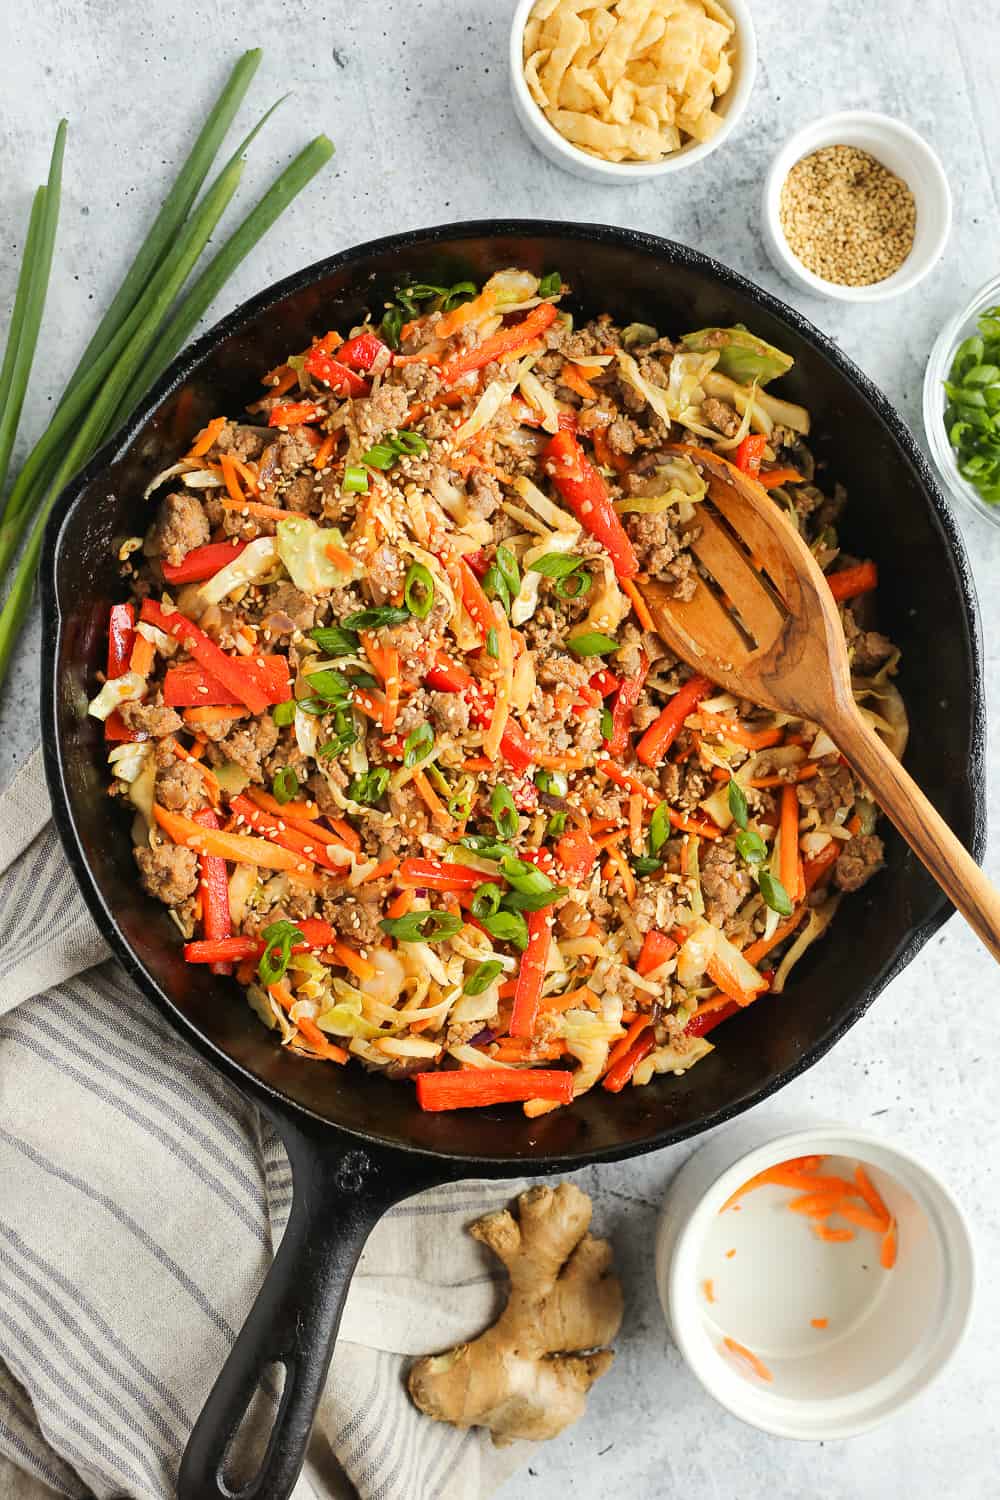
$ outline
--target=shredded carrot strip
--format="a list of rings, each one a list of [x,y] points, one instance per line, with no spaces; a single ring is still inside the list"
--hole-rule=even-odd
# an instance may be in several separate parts
[[[847,1242],[855,1239],[855,1232],[850,1229],[835,1228],[823,1223],[814,1223],[811,1227],[814,1234],[820,1239],[827,1242]]]
[[[294,998],[285,981],[278,981],[268,987],[268,992],[284,1010],[289,1011],[294,1003]]]
[[[705,1298],[708,1303],[716,1303],[716,1299],[714,1291],[714,1284],[712,1278],[706,1278],[702,1284]]]
[[[824,1317],[820,1317],[811,1319],[811,1326],[817,1329],[826,1329],[828,1326],[828,1318]]]
[[[213,419],[198,433],[193,444],[185,458],[191,459],[201,457],[213,446],[226,424],[226,419],[223,415]]]
[[[413,891],[409,889],[403,889],[386,908],[386,917],[395,919],[406,914],[411,908],[414,897]]]
[[[231,500],[235,502],[237,506],[242,507],[246,501],[246,497],[240,487],[237,473],[234,462],[231,456],[223,453],[220,457],[220,466],[228,494]]]
[[[644,630],[655,631],[655,625],[651,614],[640,591],[632,579],[620,579],[619,584],[628,597],[636,615]]]
[[[391,875],[398,868],[399,860],[393,856],[380,862],[360,881],[361,885]]]
[[[892,1216],[865,1169],[861,1164],[856,1164],[854,1176],[856,1187],[874,1215],[880,1220],[882,1229],[887,1228],[892,1221]]]
[[[343,844],[355,854],[359,854],[361,850],[361,839],[350,824],[344,819],[331,819],[330,824],[339,837]]]
[[[337,567],[343,571],[352,571],[354,567],[354,560],[349,552],[331,543],[326,545],[324,550],[327,557]]]
[[[890,1269],[895,1265],[897,1254],[897,1228],[894,1220],[892,1221],[882,1240],[880,1255],[880,1262],[883,1268]]]
[[[567,771],[580,770],[585,768],[587,763],[585,756],[567,753],[553,754],[538,750],[533,750],[532,757],[536,764],[545,769]]]
[[[629,1051],[633,1044],[651,1023],[649,1015],[643,1015],[630,1025],[624,1037],[620,1039],[610,1051],[601,1076],[607,1074]]]
[[[631,904],[637,899],[637,889],[635,879],[628,861],[618,848],[612,846],[608,846],[605,865],[605,879],[609,873],[607,868],[609,863],[616,869],[621,880],[626,898]]]
[[[794,1199],[787,1204],[789,1211],[824,1220],[835,1211],[840,1212],[841,1196],[837,1191],[818,1192],[806,1194]]]
[[[370,960],[364,958],[347,944],[341,941],[335,941],[332,945],[332,950],[340,962],[355,976],[363,980],[371,980],[375,978],[377,972],[376,967]]]
[[[454,828],[453,821],[431,785],[425,773],[421,770],[415,770],[413,774],[413,783],[428,809],[435,824],[444,831],[450,831]]]
[[[400,701],[400,658],[397,648],[387,648],[384,658],[385,672],[385,702],[382,718],[382,728],[384,733],[391,733],[395,725]]]
[[[565,361],[557,381],[587,400],[598,400],[598,393],[587,379],[583,371],[571,361]]]
[[[853,1224],[881,1235],[885,1233],[891,1221],[873,1212],[869,1209],[860,1207],[847,1201],[840,1201],[836,1206],[836,1212]]]
[[[301,519],[301,513],[246,499],[239,490],[234,475],[233,482],[236,487],[235,495],[231,488],[227,497],[221,498],[221,506],[228,511],[237,511],[259,519],[269,519],[278,521],[286,519]]]
[[[755,789],[762,789],[795,784],[811,779],[819,774],[820,767],[813,763],[795,768],[791,777],[784,774],[774,774],[751,779],[748,784]]]
[[[509,623],[505,612],[497,602],[491,608],[495,623],[498,652],[497,663],[499,668],[492,717],[483,742],[483,752],[492,762],[499,756],[501,742],[509,720],[513,683],[513,644]]]
[[[754,1374],[764,1381],[771,1382],[773,1378],[772,1374],[765,1364],[751,1351],[727,1335],[723,1341],[726,1348],[739,1359],[747,1364]]]
[[[242,479],[250,493],[254,495],[259,494],[258,476],[256,470],[235,455],[229,455],[234,469],[238,476]]]
[[[328,463],[334,452],[337,442],[337,434],[330,432],[324,438],[311,461],[314,468],[323,469]]]
[[[793,786],[787,785],[782,788],[780,815],[780,881],[793,900],[797,895],[799,878],[798,863],[798,822],[799,812],[797,795]]]
[[[148,676],[155,659],[156,649],[153,643],[140,634],[136,633],[129,663],[129,671],[143,677]]]
[[[346,1064],[349,1059],[349,1054],[344,1050],[330,1041],[312,1019],[302,1016],[296,1023],[300,1032],[317,1054],[327,1059]]]
[[[732,1258],[736,1255],[736,1251],[735,1247],[726,1251],[725,1255],[728,1260]]]
[[[778,926],[769,939],[761,938],[747,947],[743,954],[747,961],[756,967],[764,956],[788,937],[801,922],[805,912],[804,908],[796,912],[783,923]]]
[[[451,312],[444,314],[434,327],[434,337],[443,340],[449,338],[469,321],[487,314],[494,308],[497,294],[491,289],[484,289],[478,297],[455,308]]]
[[[771,1184],[800,1188],[810,1185],[803,1179],[815,1171],[822,1161],[823,1157],[809,1156],[790,1160],[765,1170],[751,1178],[734,1192],[721,1207],[720,1213],[734,1206],[743,1195],[759,1187]]]
[[[561,1012],[571,1008],[582,1007],[596,1010],[600,1007],[600,1002],[596,994],[587,985],[583,985],[564,992],[560,995],[551,995],[543,998],[541,1002],[541,1009],[545,1011],[552,1011]]]
[[[640,857],[643,851],[643,821],[642,816],[644,800],[640,794],[632,791],[629,795],[628,809],[629,817],[629,837],[632,854]]]

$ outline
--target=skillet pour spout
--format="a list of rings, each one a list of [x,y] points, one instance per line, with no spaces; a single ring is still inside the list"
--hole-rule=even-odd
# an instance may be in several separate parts
[[[523,221],[485,221],[420,230],[345,250],[271,287],[223,320],[175,362],[128,425],[68,488],[53,510],[41,556],[43,744],[54,819],[85,899],[102,933],[134,982],[217,1071],[267,1111],[287,1144],[295,1180],[292,1219],[271,1274],[194,1431],[181,1473],[180,1500],[212,1500],[235,1493],[224,1475],[226,1448],[267,1363],[285,1364],[285,1382],[263,1467],[238,1493],[249,1500],[285,1500],[298,1474],[353,1267],[373,1222],[391,1203],[437,1181],[564,1172],[669,1146],[729,1119],[773,1093],[823,1056],[946,919],[950,908],[899,837],[888,834],[885,868],[860,897],[844,905],[833,937],[809,950],[782,997],[763,999],[720,1029],[716,1049],[691,1072],[614,1095],[595,1089],[569,1107],[532,1121],[514,1107],[422,1115],[411,1088],[361,1071],[308,1065],[286,1052],[258,1022],[233,982],[186,963],[167,912],[137,887],[128,827],[107,805],[105,742],[85,707],[103,658],[109,607],[125,595],[116,555],[122,540],[147,529],[144,488],[212,415],[240,410],[259,395],[259,374],[331,327],[359,324],[404,282],[482,281],[506,266],[558,272],[573,288],[572,311],[579,318],[607,310],[618,324],[643,321],[666,333],[743,323],[796,360],[782,393],[807,404],[815,419],[817,460],[853,497],[842,543],[880,565],[883,624],[903,649],[899,684],[913,725],[907,767],[974,857],[981,858],[985,836],[984,713],[981,643],[969,566],[954,521],[913,438],[879,391],[834,345],[798,314],[729,269],[684,246],[616,227]],[[912,580],[935,578],[933,611],[922,608]]]

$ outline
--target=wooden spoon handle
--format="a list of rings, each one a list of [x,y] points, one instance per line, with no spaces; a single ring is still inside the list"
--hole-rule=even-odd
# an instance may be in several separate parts
[[[1000,895],[922,791],[871,727],[855,712],[848,710],[836,723],[825,726],[838,747],[870,790],[872,795],[988,949],[1000,962]]]

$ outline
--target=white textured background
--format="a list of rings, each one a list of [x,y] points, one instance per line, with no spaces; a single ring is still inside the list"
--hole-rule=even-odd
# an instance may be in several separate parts
[[[737,136],[704,164],[662,182],[627,190],[593,187],[561,173],[529,148],[507,100],[506,47],[510,6],[500,0],[326,0],[119,4],[117,0],[4,0],[0,7],[0,236],[0,309],[10,305],[31,190],[44,176],[52,131],[61,112],[71,121],[56,269],[24,432],[33,438],[153,213],[160,194],[236,53],[258,43],[266,52],[249,107],[256,112],[287,89],[295,93],[254,148],[243,193],[256,192],[311,135],[322,128],[338,143],[336,161],[295,205],[227,288],[216,313],[308,261],[381,233],[466,217],[511,215],[617,222],[686,241],[732,265],[801,308],[872,374],[918,432],[923,363],[940,323],[1000,266],[995,164],[1000,160],[1000,5],[956,0],[756,0],[761,65],[751,106]],[[940,1168],[969,1211],[978,1239],[981,1281],[973,1328],[958,1358],[933,1391],[882,1430],[848,1443],[799,1446],[760,1435],[719,1410],[693,1381],[668,1342],[652,1284],[652,1236],[661,1191],[689,1148],[580,1175],[597,1202],[597,1223],[615,1239],[629,1304],[615,1368],[593,1393],[586,1421],[538,1453],[504,1491],[504,1500],[544,1500],[571,1487],[578,1500],[682,1494],[690,1500],[881,1500],[885,1496],[987,1500],[1000,1493],[1000,1388],[996,1343],[1000,1319],[996,1037],[1000,1019],[996,970],[957,919],[923,953],[829,1057],[759,1112],[803,1110],[873,1125]],[[821,113],[851,106],[897,113],[931,138],[944,160],[955,193],[955,230],[944,261],[920,288],[902,300],[863,310],[806,298],[781,283],[764,259],[756,225],[757,196],[769,155],[795,126]],[[37,633],[28,634],[0,714],[0,784],[36,742]],[[991,704],[998,703],[1000,533],[962,513],[981,597]],[[934,607],[925,579],[914,579],[915,597]]]

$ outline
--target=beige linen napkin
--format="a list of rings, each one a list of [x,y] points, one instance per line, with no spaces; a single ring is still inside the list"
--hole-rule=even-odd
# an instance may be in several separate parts
[[[109,955],[79,896],[51,824],[40,755],[36,753],[0,801],[0,1494],[7,1500],[37,1500],[55,1493],[101,1500],[171,1500],[186,1437],[266,1273],[287,1220],[292,1190],[288,1158],[266,1119],[173,1033]],[[372,1235],[354,1280],[333,1365],[296,1500],[351,1496],[344,1470],[363,1500],[469,1500],[488,1495],[528,1456],[528,1444],[495,1450],[486,1436],[430,1422],[411,1407],[402,1381],[409,1357],[469,1337],[490,1321],[499,1303],[495,1269],[463,1229],[475,1216],[508,1200],[523,1184],[467,1182],[426,1192],[391,1211]]]

